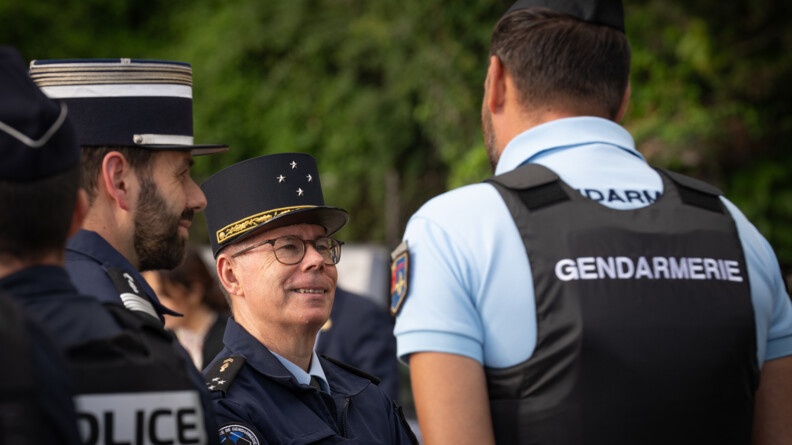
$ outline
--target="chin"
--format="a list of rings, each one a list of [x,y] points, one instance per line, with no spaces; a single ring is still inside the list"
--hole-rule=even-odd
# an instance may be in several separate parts
[[[311,311],[305,314],[305,318],[304,320],[307,325],[316,326],[317,330],[325,324],[329,318],[330,313],[328,309],[328,311],[320,311]]]

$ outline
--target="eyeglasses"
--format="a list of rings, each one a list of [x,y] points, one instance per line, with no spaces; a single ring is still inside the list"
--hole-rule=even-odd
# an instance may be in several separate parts
[[[342,241],[326,237],[321,237],[315,240],[304,240],[295,236],[285,236],[278,238],[265,240],[243,249],[231,255],[232,258],[239,256],[265,244],[269,244],[273,246],[273,251],[277,260],[281,263],[287,265],[294,265],[300,263],[304,258],[306,251],[306,243],[312,244],[320,254],[324,260],[324,264],[331,265],[335,265],[340,261]]]

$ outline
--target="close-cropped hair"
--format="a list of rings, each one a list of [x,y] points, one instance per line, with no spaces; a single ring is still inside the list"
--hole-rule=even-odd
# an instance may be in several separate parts
[[[7,259],[35,262],[52,253],[64,250],[76,203],[80,181],[80,168],[76,167],[45,179],[27,182],[12,182],[0,181],[0,260]]]
[[[81,150],[81,165],[82,171],[81,173],[82,181],[81,185],[88,195],[89,202],[92,206],[97,196],[97,190],[99,177],[103,161],[106,155],[112,151],[116,151],[122,154],[133,169],[143,177],[147,177],[151,171],[151,159],[154,154],[153,150],[146,149],[138,147],[117,146],[83,146]]]
[[[513,11],[501,18],[493,30],[489,54],[498,57],[506,70],[513,78],[518,91],[521,105],[530,108],[541,108],[547,105],[559,105],[575,111],[589,112],[594,109],[612,120],[617,116],[629,81],[631,52],[628,40],[624,33],[607,26],[590,23],[544,8],[530,8]]]

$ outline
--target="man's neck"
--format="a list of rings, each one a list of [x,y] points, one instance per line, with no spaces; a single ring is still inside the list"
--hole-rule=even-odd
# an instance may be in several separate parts
[[[83,223],[82,228],[96,233],[100,236],[117,251],[123,256],[137,269],[139,269],[138,257],[135,253],[132,236],[127,235],[127,232],[132,233],[117,223],[119,222],[112,218],[103,217],[101,213],[92,208],[86,217]]]
[[[295,364],[305,371],[308,372],[318,331],[320,327],[313,328],[303,328],[298,332],[274,332],[242,314],[235,313],[235,320],[263,345],[268,349]]]

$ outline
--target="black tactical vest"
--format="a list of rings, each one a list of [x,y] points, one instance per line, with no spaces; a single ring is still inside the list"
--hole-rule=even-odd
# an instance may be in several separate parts
[[[217,443],[216,425],[205,411],[201,393],[194,377],[200,377],[192,362],[176,348],[176,339],[162,325],[161,321],[145,312],[128,309],[116,304],[104,304],[122,328],[123,334],[74,345],[67,349],[67,357],[75,379],[78,395],[75,400],[81,436],[87,445],[200,445]],[[114,280],[120,294],[138,295],[139,287],[124,280]]]
[[[33,443],[45,443],[69,445],[80,445],[72,399],[73,395],[63,359],[54,345],[41,329],[25,315],[23,310],[14,303],[7,294],[0,292],[0,353],[4,361],[0,369],[0,445],[25,445]]]
[[[537,342],[533,357],[510,368],[486,370],[493,422],[497,443],[551,445],[750,444],[755,389],[758,383],[755,328],[746,264],[734,221],[719,199],[719,190],[687,177],[661,170],[665,194],[648,207],[631,210],[612,210],[584,197],[543,166],[530,164],[489,180],[502,195],[521,234],[532,269],[537,317]]]

